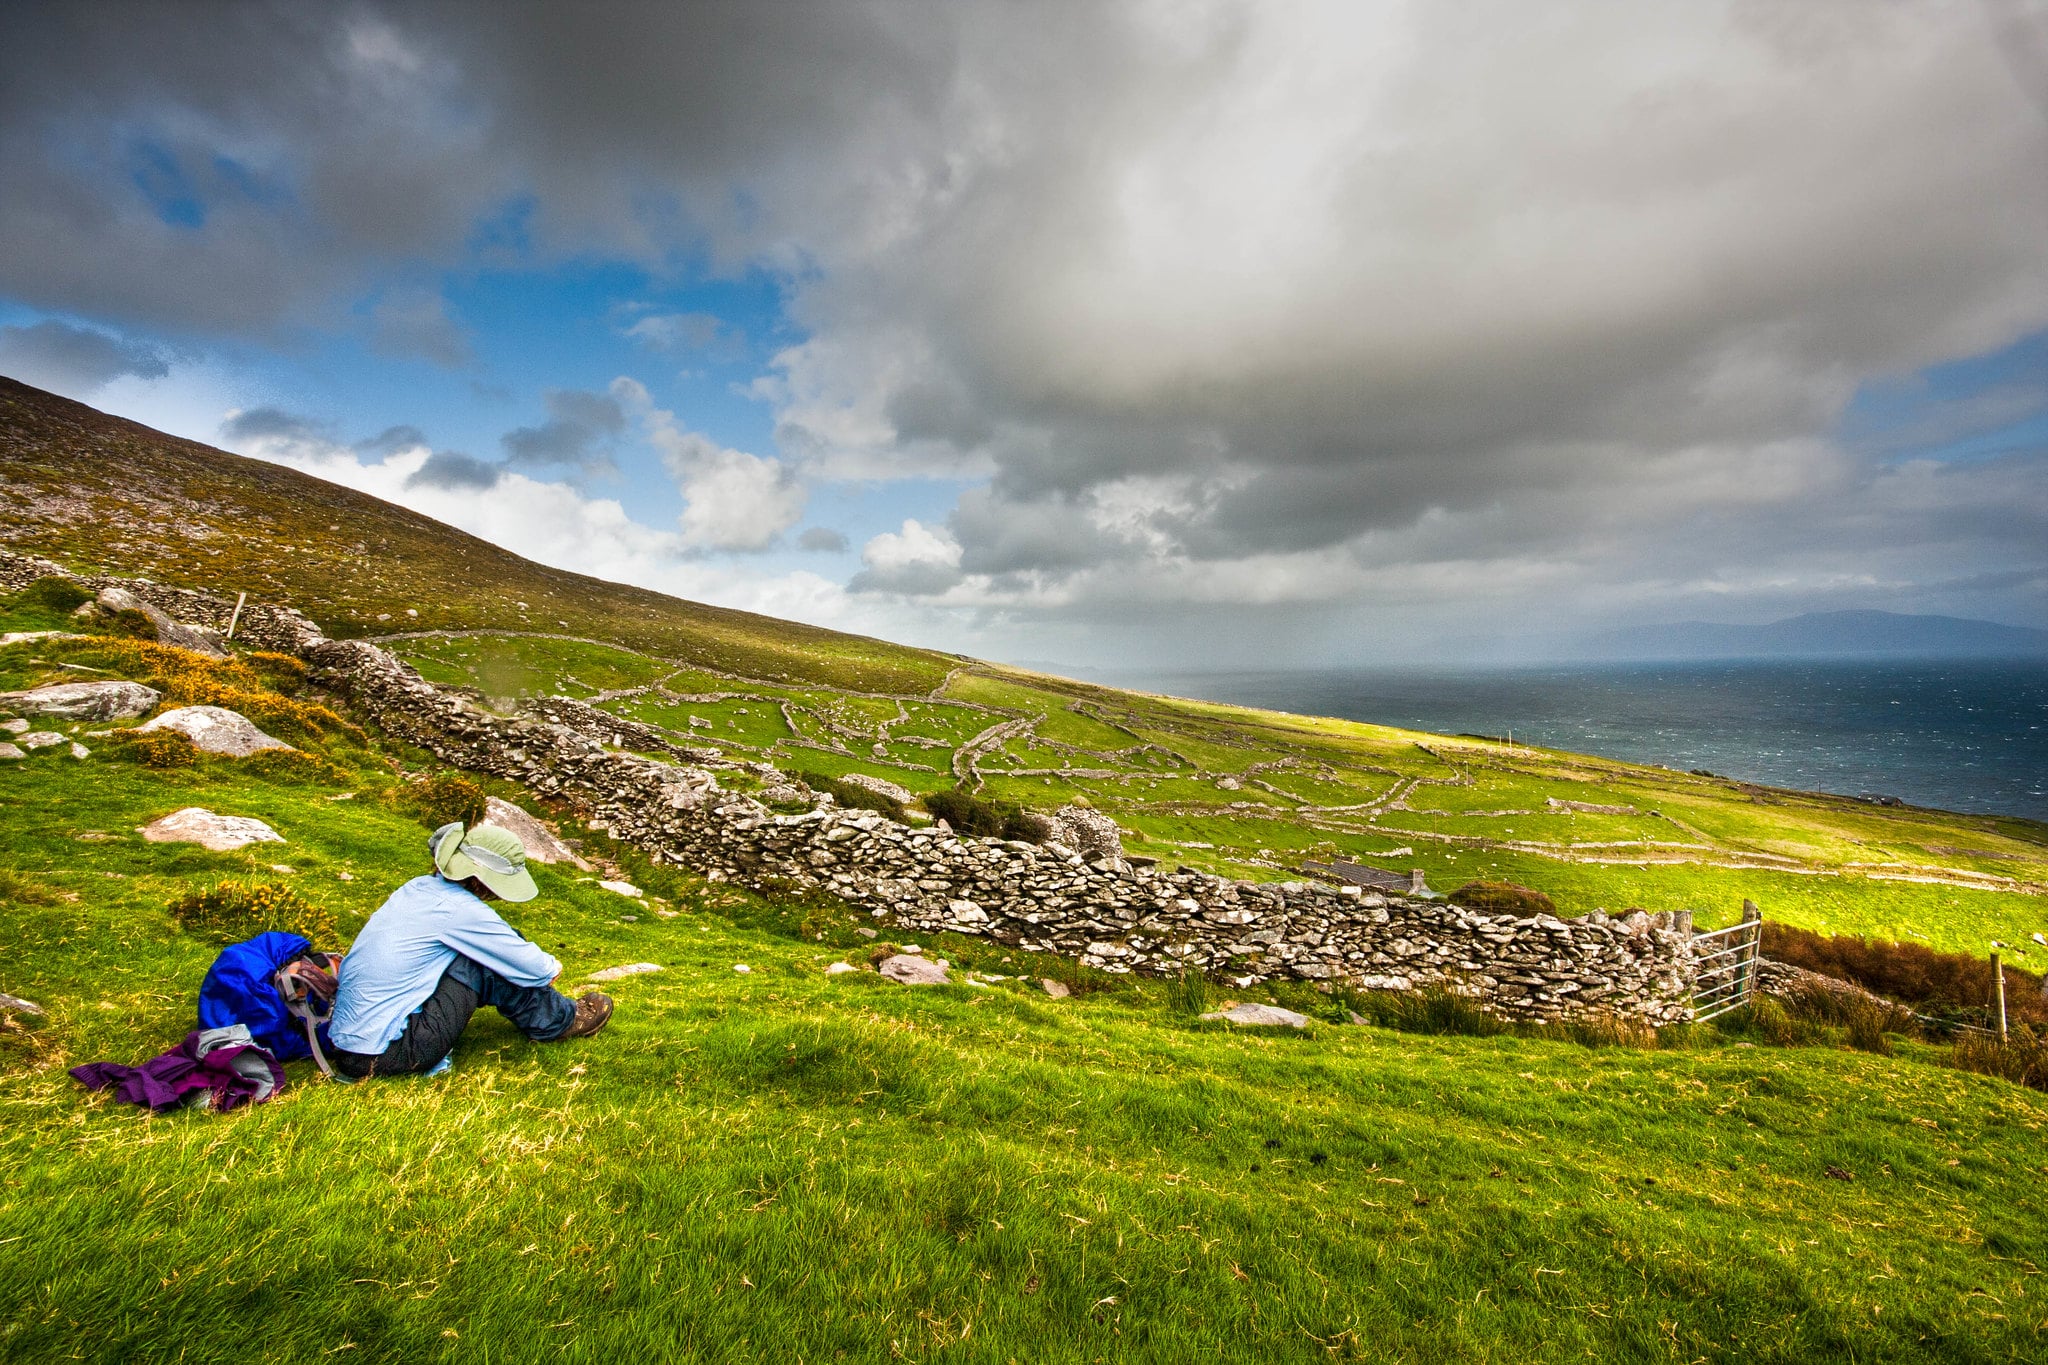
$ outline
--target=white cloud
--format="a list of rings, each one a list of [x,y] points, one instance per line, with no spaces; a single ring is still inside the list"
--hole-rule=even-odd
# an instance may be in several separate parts
[[[693,549],[711,551],[762,551],[774,545],[784,532],[801,520],[809,494],[790,468],[778,460],[725,447],[681,425],[673,412],[655,407],[643,385],[624,376],[612,384],[612,394],[632,408],[687,502],[680,519],[682,543]]]
[[[915,519],[905,519],[899,531],[878,534],[865,543],[861,557],[865,568],[848,584],[851,592],[897,593],[924,596],[939,594],[960,583],[961,546],[942,529],[928,527]]]

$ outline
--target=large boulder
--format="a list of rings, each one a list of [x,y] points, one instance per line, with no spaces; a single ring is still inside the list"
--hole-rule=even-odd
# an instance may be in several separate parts
[[[940,962],[909,954],[895,954],[884,959],[878,966],[879,975],[902,984],[950,984],[948,968]]]
[[[1244,1026],[1305,1028],[1310,1021],[1306,1015],[1273,1005],[1253,1003],[1239,1003],[1221,1011],[1203,1014],[1201,1019],[1227,1022]]]
[[[530,860],[548,864],[568,863],[584,871],[592,870],[590,865],[573,852],[544,824],[522,808],[494,795],[486,798],[486,823],[505,829],[519,837]]]
[[[144,714],[157,704],[161,693],[144,685],[127,681],[93,681],[50,684],[27,691],[0,693],[0,712],[47,716],[70,721],[105,721],[132,718]]]
[[[1121,831],[1113,821],[1094,809],[1076,804],[1070,804],[1057,809],[1049,818],[1054,828],[1052,838],[1089,861],[1122,857]]]
[[[175,621],[166,613],[127,589],[115,587],[102,590],[97,599],[97,605],[107,612],[138,611],[149,620],[159,643],[220,657],[229,655],[219,633],[210,629],[183,624]]]
[[[169,730],[185,735],[197,749],[205,753],[241,757],[266,750],[291,748],[287,744],[268,735],[238,712],[212,705],[195,705],[168,711],[139,727],[139,731]]]
[[[262,821],[251,818],[221,815],[199,807],[183,808],[153,822],[140,831],[145,839],[152,842],[192,842],[214,851],[233,851],[259,842],[284,842],[283,838]]]

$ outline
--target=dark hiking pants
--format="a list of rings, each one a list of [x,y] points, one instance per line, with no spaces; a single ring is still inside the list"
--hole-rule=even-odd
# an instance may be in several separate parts
[[[446,970],[435,990],[408,1020],[405,1030],[380,1054],[365,1054],[336,1049],[332,1060],[337,1071],[352,1078],[427,1072],[449,1054],[477,1007],[493,1006],[531,1041],[549,1041],[559,1037],[574,1021],[575,1003],[551,986],[520,987],[471,959],[458,955]]]

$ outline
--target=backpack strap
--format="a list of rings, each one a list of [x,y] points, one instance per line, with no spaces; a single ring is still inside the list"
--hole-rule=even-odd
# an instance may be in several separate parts
[[[279,967],[271,979],[289,1014],[301,1021],[313,1056],[321,1072],[331,1079],[337,1075],[325,1056],[317,1034],[317,1024],[331,1015],[339,959],[327,954],[309,953]]]

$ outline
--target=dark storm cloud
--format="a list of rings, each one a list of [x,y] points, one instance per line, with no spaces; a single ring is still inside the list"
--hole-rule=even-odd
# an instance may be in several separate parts
[[[856,229],[868,210],[847,196],[934,119],[953,75],[944,11],[923,5],[843,3],[792,12],[751,3],[649,4],[594,12],[546,3],[297,5],[202,3],[174,6],[96,1],[0,7],[0,290],[37,305],[170,327],[257,333],[315,320],[396,264],[460,258],[483,222],[526,203],[525,236],[539,253],[612,251],[651,261],[705,242],[733,262],[834,219]],[[372,338],[383,347],[459,364],[465,343],[431,296],[401,293],[375,305]]]
[[[602,472],[613,468],[608,447],[626,428],[626,415],[619,401],[609,394],[572,390],[553,390],[545,396],[550,419],[540,426],[515,429],[501,438],[511,465],[527,468],[567,466],[586,472]]]
[[[398,452],[428,445],[427,437],[418,427],[407,424],[390,426],[377,435],[354,443],[353,449],[362,454],[374,455],[381,459]]]
[[[1053,495],[1021,500],[1006,499],[991,489],[973,489],[963,494],[947,526],[964,550],[960,568],[969,573],[1008,574],[1023,570],[1059,570],[1089,566],[1132,554],[1134,548],[1126,541],[1095,526],[1073,499]]]
[[[231,445],[271,442],[307,443],[331,441],[331,429],[328,425],[275,407],[259,407],[233,413],[222,423],[221,435]]]
[[[0,371],[28,383],[75,397],[87,397],[119,377],[160,378],[170,371],[161,348],[54,320],[47,320],[30,325],[0,327]]]
[[[823,553],[845,553],[850,547],[849,540],[843,532],[832,528],[813,526],[805,529],[798,538],[798,548],[806,552]]]
[[[2041,562],[2048,529],[1996,468],[1912,476],[1881,441],[1830,454],[1835,422],[1860,384],[1996,349],[2048,324],[2048,124],[2028,98],[2041,5],[2008,4],[1994,17],[1929,0],[1644,6],[1632,2],[1278,6],[1218,1],[1182,6],[1043,4],[257,6],[15,5],[0,26],[0,291],[40,307],[182,329],[263,333],[368,305],[378,343],[458,364],[466,342],[438,296],[392,289],[427,267],[480,259],[513,267],[595,256],[766,268],[784,281],[796,330],[773,385],[777,438],[818,477],[988,476],[953,514],[946,558],[894,546],[855,581],[863,591],[948,592],[975,575],[1056,611],[1179,591],[1260,602],[1360,590],[1345,566],[1448,602],[1479,581],[1556,600],[1672,584],[1788,583],[1815,594],[1987,572],[1997,554]],[[547,421],[505,437],[515,464],[601,468],[612,427],[551,405]],[[644,319],[650,344],[699,346],[708,325],[681,314]],[[524,205],[517,241],[481,230]]]
[[[435,451],[406,482],[408,487],[422,487],[482,490],[494,487],[503,475],[503,466],[483,461],[463,453],[450,451]]]
[[[848,581],[847,590],[854,594],[894,594],[912,597],[937,595],[960,584],[963,576],[958,568],[936,563],[912,562],[882,566],[869,566],[859,571]]]

